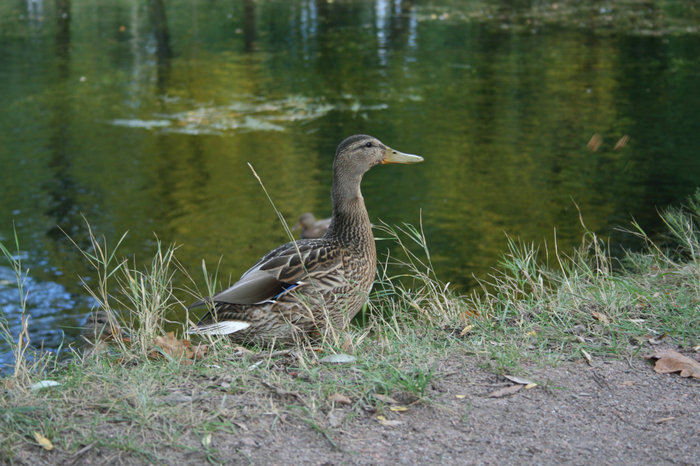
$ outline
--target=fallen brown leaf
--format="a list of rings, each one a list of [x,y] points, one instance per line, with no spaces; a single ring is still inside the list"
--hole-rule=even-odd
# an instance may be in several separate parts
[[[609,318],[604,314],[599,312],[593,311],[591,313],[594,319],[595,319],[605,324],[609,324]]]
[[[645,358],[650,359],[657,359],[654,368],[655,372],[663,374],[668,373],[680,372],[681,377],[691,377],[700,379],[700,363],[673,350],[665,349],[660,349]]]
[[[154,345],[159,349],[149,354],[152,358],[157,359],[165,355],[179,361],[183,364],[192,364],[193,360],[202,359],[208,351],[208,345],[198,345],[193,348],[190,341],[186,339],[179,339],[175,337],[174,332],[169,332],[165,335],[154,338]]]
[[[499,398],[511,395],[517,392],[525,386],[521,384],[517,384],[500,389],[490,393],[488,395],[489,398]]]
[[[330,401],[341,404],[348,404],[348,405],[352,403],[351,399],[345,395],[339,393],[335,393],[331,395],[330,394],[329,399]]]
[[[372,395],[378,400],[388,404],[398,404],[398,401],[387,395],[377,394]]]

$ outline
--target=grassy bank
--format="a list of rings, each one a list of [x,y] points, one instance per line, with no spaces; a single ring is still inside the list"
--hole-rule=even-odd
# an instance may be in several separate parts
[[[689,350],[700,343],[700,191],[683,207],[662,213],[669,237],[662,244],[652,242],[637,224],[629,231],[646,241],[646,249],[613,260],[606,244],[592,232],[585,231],[579,249],[566,254],[555,245],[545,249],[513,240],[493,274],[468,296],[458,296],[435,276],[421,228],[380,226],[379,236],[402,245],[403,256],[385,258],[369,304],[350,328],[307,346],[285,350],[235,347],[225,340],[182,341],[185,324],[168,322],[182,311],[183,302],[209,291],[172,289],[174,276],[187,273],[175,258],[176,249],[158,246],[149,270],[137,270],[96,237],[84,255],[96,272],[85,285],[99,306],[91,329],[102,341],[60,363],[47,355],[28,358],[27,329],[14,339],[6,324],[0,325],[3,337],[12,343],[17,358],[14,373],[0,380],[0,459],[11,462],[23,448],[55,448],[38,455],[47,462],[59,450],[62,462],[78,461],[95,449],[108,452],[106,460],[125,457],[135,461],[164,462],[164,450],[193,454],[199,461],[226,462],[231,454],[219,449],[211,436],[225,434],[241,436],[264,419],[274,425],[293,419],[312,427],[333,446],[335,431],[357,416],[386,413],[418,403],[432,403],[426,388],[449,371],[442,363],[448,355],[479,363],[494,373],[526,375],[532,365],[553,365],[578,359],[593,365],[605,357],[631,358],[660,341]],[[16,270],[20,296],[27,296],[22,286],[25,270],[17,257],[3,245],[3,252]],[[204,269],[208,289],[218,288],[216,274]],[[342,419],[331,417],[337,406],[344,406]],[[168,338],[165,331],[175,328],[176,333]],[[42,388],[41,381],[59,384]]]

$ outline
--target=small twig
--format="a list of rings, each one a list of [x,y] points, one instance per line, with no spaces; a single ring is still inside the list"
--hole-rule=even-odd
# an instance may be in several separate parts
[[[85,453],[95,446],[97,442],[96,441],[87,445],[81,449],[73,455],[72,455],[70,463],[72,463]]]

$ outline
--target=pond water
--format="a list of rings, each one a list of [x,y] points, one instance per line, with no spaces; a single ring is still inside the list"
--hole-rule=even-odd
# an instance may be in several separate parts
[[[176,256],[197,277],[202,259],[215,265],[221,257],[220,274],[236,277],[268,250],[285,241],[284,231],[247,164],[252,163],[282,214],[293,224],[303,211],[329,216],[331,164],[336,145],[353,133],[370,133],[399,150],[424,156],[423,165],[380,167],[365,175],[363,191],[372,222],[419,224],[421,217],[438,277],[465,291],[497,264],[509,235],[537,243],[552,242],[555,228],[559,249],[570,249],[580,241],[579,207],[588,228],[612,239],[614,244],[633,245],[616,228],[634,218],[651,231],[659,227],[657,209],[682,201],[700,185],[700,35],[700,8],[696,2],[566,2],[353,1],[335,0],[143,0],[14,0],[0,3],[0,156],[1,170],[0,239],[12,248],[16,228],[23,265],[30,269],[27,282],[31,343],[53,349],[72,343],[91,304],[78,278],[89,274],[88,265],[66,235],[87,246],[87,222],[112,245],[128,230],[119,253],[147,263],[154,251],[155,239],[181,245]],[[17,288],[6,260],[0,268],[0,304],[15,335],[19,325]]]

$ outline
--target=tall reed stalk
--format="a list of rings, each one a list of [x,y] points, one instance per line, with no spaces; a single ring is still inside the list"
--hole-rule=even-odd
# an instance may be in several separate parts
[[[20,328],[17,337],[13,336],[4,310],[0,310],[0,336],[12,350],[14,363],[13,377],[22,387],[29,383],[31,371],[27,353],[30,345],[29,324],[30,317],[27,306],[28,292],[25,288],[25,284],[29,271],[22,266],[21,253],[17,231],[13,229],[15,252],[14,254],[0,241],[0,250],[9,263],[14,273],[18,296],[18,302],[20,313]]]

